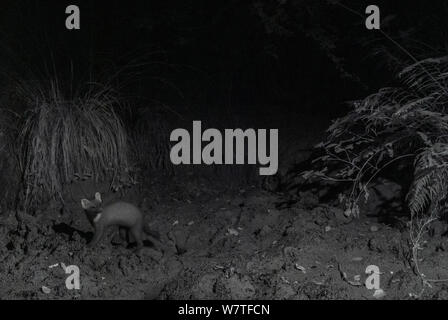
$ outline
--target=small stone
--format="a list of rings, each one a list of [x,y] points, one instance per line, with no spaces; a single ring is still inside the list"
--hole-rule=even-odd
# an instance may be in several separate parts
[[[386,296],[386,292],[385,294],[384,290],[380,289],[379,289],[375,290],[375,291],[373,295],[373,297],[377,299],[381,299]]]
[[[302,266],[297,263],[295,264],[295,268],[303,273],[306,273],[306,268]]]
[[[42,292],[46,294],[50,294],[51,293],[51,289],[45,286],[42,286]]]

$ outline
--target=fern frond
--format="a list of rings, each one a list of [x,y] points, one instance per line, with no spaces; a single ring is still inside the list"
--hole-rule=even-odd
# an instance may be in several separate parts
[[[448,144],[442,144],[438,143],[422,152],[416,159],[415,166],[414,180],[407,197],[410,211],[412,216],[420,214],[426,211],[430,205],[436,208],[446,198],[448,173]]]
[[[350,196],[356,200],[365,188],[359,188],[374,179],[383,168],[396,160],[413,157],[415,162],[404,163],[407,169],[414,171],[414,180],[408,193],[407,199],[410,211],[412,216],[426,213],[430,210],[439,210],[446,197],[448,172],[448,56],[422,60],[403,69],[398,76],[401,82],[397,88],[385,87],[361,100],[353,102],[353,110],[343,117],[336,119],[328,129],[328,138],[320,144],[325,154],[313,164],[333,168],[331,177],[326,173],[326,178],[342,181],[353,181]]]

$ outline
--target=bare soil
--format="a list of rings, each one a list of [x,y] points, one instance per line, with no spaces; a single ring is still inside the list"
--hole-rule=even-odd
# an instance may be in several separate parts
[[[254,186],[232,191],[204,182],[174,177],[155,180],[151,186],[135,192],[129,199],[139,205],[146,215],[146,222],[161,234],[161,239],[169,250],[162,254],[148,241],[140,256],[133,252],[132,247],[115,243],[111,235],[97,247],[89,250],[86,245],[92,235],[92,230],[79,205],[74,202],[71,210],[53,206],[32,215],[18,214],[23,223],[17,232],[17,216],[13,211],[0,215],[0,299],[374,299],[373,292],[365,287],[367,265],[377,265],[380,270],[380,285],[386,295],[381,299],[448,299],[448,285],[443,282],[425,286],[414,271],[408,243],[408,231],[405,224],[389,226],[381,223],[374,217],[347,219],[340,208],[321,203],[313,192],[301,193],[298,203],[279,209],[283,196],[263,190]],[[420,250],[420,268],[428,278],[441,279],[448,277],[446,242],[443,224],[435,223],[425,247]],[[78,266],[80,270],[81,290],[67,290],[65,283],[67,277],[61,264]],[[104,195],[111,200],[118,196]]]

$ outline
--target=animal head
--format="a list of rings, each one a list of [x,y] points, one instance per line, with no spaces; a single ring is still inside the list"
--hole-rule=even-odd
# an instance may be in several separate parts
[[[94,200],[82,199],[81,201],[81,205],[83,209],[88,211],[95,212],[100,212],[102,209],[102,202],[101,195],[98,191],[97,193],[96,191]]]

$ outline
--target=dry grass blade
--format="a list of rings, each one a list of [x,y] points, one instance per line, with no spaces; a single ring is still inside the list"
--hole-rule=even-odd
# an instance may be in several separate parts
[[[19,159],[21,164],[23,185],[26,205],[50,197],[58,197],[62,200],[62,192],[65,185],[73,180],[75,176],[90,175],[97,179],[114,178],[127,168],[127,139],[126,132],[121,120],[114,111],[118,101],[110,88],[101,88],[97,90],[89,90],[87,94],[79,98],[65,99],[58,88],[58,84],[55,80],[51,85],[49,91],[42,88],[35,89],[22,86],[22,93],[27,93],[23,98],[30,105],[22,118],[18,137]]]

